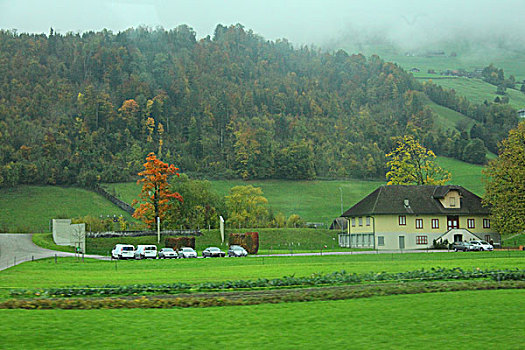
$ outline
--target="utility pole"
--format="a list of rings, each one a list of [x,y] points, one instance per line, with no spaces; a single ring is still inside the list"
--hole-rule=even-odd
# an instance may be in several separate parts
[[[339,187],[340,193],[341,210],[341,216],[344,212],[343,205],[343,194],[342,189],[343,188]]]

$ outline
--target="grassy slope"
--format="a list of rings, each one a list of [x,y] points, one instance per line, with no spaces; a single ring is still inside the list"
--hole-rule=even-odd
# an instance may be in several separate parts
[[[251,306],[161,310],[151,309],[107,310],[0,310],[0,316],[10,321],[0,323],[0,338],[6,348],[28,349],[41,348],[98,348],[127,349],[132,343],[135,348],[160,348],[170,344],[176,344],[178,348],[231,348],[233,344],[240,349],[334,349],[349,348],[376,349],[380,348],[419,349],[423,348],[486,349],[499,348],[503,345],[507,349],[520,349],[523,345],[522,331],[525,326],[522,310],[516,306],[522,304],[524,293],[520,290],[500,290],[496,291],[475,291],[381,297],[353,300],[259,305]],[[491,325],[486,335],[464,337],[455,335],[454,329],[463,330],[471,329],[474,324]]]
[[[453,89],[460,95],[465,96],[470,101],[474,103],[481,104],[486,100],[492,102],[498,96],[496,93],[496,87],[479,79],[471,79],[458,77],[458,78],[441,79],[433,80],[433,82],[444,87],[444,88]],[[511,89],[507,89],[507,95],[509,98],[509,104],[516,109],[520,109],[525,107],[525,94],[519,91]]]
[[[254,181],[230,180],[214,180],[211,187],[221,195],[227,195],[231,187],[241,185],[251,185],[262,188],[264,195],[269,201],[269,205],[275,213],[282,212],[287,217],[293,213],[297,213],[307,221],[312,222],[322,222],[329,225],[333,219],[341,213],[341,187],[343,195],[343,207],[345,211],[385,182],[377,181],[349,180],[317,181],[296,181],[276,180]],[[445,168],[452,173],[452,183],[462,185],[479,195],[483,194],[483,186],[481,182],[481,174],[482,166],[474,165],[449,158],[438,157],[437,161],[439,165]],[[130,202],[137,197],[139,189],[135,183],[105,184],[109,190],[115,189],[117,195],[125,201]]]
[[[525,268],[525,252],[519,251],[502,252],[448,253],[363,254],[332,256],[258,257],[209,259],[123,261],[115,262],[86,259],[84,263],[78,261],[74,258],[59,258],[56,264],[53,259],[48,259],[24,263],[0,272],[0,291],[6,288],[33,288],[48,287],[116,284],[129,285],[137,283],[171,283],[180,282],[197,283],[201,282],[265,278],[278,278],[291,275],[300,276],[307,276],[314,273],[330,273],[343,270],[354,273],[379,272],[394,272],[411,271],[423,268],[427,269],[438,267],[471,269],[475,268],[488,269]]]
[[[0,189],[0,230],[10,232],[50,232],[49,221],[54,218],[68,218],[89,215],[97,216],[102,215],[123,215],[130,220],[130,216],[107,200],[95,193],[87,190],[72,187],[44,186],[21,186],[11,189]]]
[[[483,166],[462,162],[452,158],[442,157],[437,157],[437,164],[452,173],[452,179],[451,183],[462,186],[480,196],[482,196],[484,192],[484,186],[482,182],[482,172]]]
[[[265,196],[269,201],[269,205],[276,213],[281,212],[287,217],[295,212],[308,222],[321,222],[329,226],[333,219],[341,213],[341,194],[339,188],[343,191],[343,205],[345,210],[354,204],[383,183],[379,181],[347,180],[321,181],[295,181],[277,180],[255,181],[229,180],[214,180],[211,187],[221,195],[227,195],[231,187],[242,185],[251,185],[262,188]],[[139,187],[134,183],[106,184],[105,186],[110,189],[114,188],[118,196],[128,203],[137,198]]]
[[[460,113],[446,107],[439,105],[429,99],[427,105],[437,114],[436,125],[442,127],[446,129],[456,129],[456,125],[461,121],[465,121],[468,129],[473,125],[474,121],[470,118]]]

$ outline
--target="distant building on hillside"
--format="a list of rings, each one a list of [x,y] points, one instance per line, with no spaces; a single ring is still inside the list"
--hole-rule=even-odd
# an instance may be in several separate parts
[[[525,109],[521,109],[517,111],[518,115],[518,117],[523,118],[525,118]]]
[[[339,245],[343,247],[352,247],[382,249],[424,249],[433,247],[434,241],[438,243],[477,240],[484,240],[499,245],[501,241],[500,235],[491,228],[488,208],[483,207],[480,197],[460,186],[432,186],[428,185],[420,186],[410,186],[393,185],[379,187],[344,213],[342,217],[347,219],[346,232],[339,234]],[[339,223],[338,228],[345,227]]]

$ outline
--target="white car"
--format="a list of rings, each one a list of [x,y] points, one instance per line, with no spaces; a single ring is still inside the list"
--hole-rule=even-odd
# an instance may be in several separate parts
[[[134,258],[135,249],[133,245],[125,244],[116,244],[112,251],[111,252],[112,258],[117,259],[130,259]]]
[[[164,259],[177,258],[178,256],[176,251],[171,248],[167,247],[165,248],[161,248],[158,254],[158,258],[160,259]]]
[[[134,255],[136,260],[137,259],[145,259],[149,258],[156,259],[157,255],[157,247],[154,245],[138,245]]]
[[[178,258],[197,258],[197,253],[193,248],[189,247],[182,247],[178,252]]]
[[[474,241],[470,241],[469,243],[476,247],[478,247],[480,251],[491,251],[494,249],[492,245],[489,243],[485,241],[481,240],[472,240]]]

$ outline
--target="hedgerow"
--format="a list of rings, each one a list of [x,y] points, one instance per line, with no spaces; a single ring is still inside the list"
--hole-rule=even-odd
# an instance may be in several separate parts
[[[372,272],[364,274],[349,273],[344,270],[328,274],[313,274],[305,277],[285,276],[281,278],[269,279],[264,278],[253,280],[241,280],[214,282],[206,282],[195,284],[182,283],[160,284],[108,285],[93,287],[88,286],[78,287],[50,288],[36,290],[32,289],[15,289],[10,291],[11,297],[61,297],[100,296],[166,294],[174,294],[207,291],[234,290],[243,290],[267,288],[281,288],[356,284],[366,282],[397,282],[453,280],[488,279],[496,281],[514,280],[521,281],[525,280],[525,270],[484,270],[480,269],[466,270],[459,268],[433,268],[429,270],[424,269],[406,272],[394,273],[381,272],[377,273]]]
[[[267,291],[270,293],[259,293],[255,291],[245,292],[240,296],[235,293],[225,293],[225,295],[201,295],[182,297],[176,296],[159,298],[142,296],[133,298],[112,298],[106,297],[102,298],[48,299],[13,299],[0,303],[0,309],[109,309],[132,308],[179,308],[248,305],[253,305],[267,303],[297,302],[328,300],[337,300],[363,298],[375,296],[444,292],[475,290],[508,289],[524,289],[525,285],[523,281],[498,281],[485,280],[483,281],[436,281],[420,283],[415,282],[332,287],[321,288],[277,290]]]

